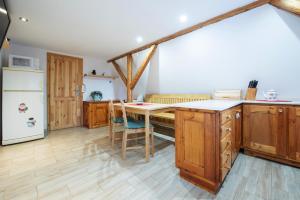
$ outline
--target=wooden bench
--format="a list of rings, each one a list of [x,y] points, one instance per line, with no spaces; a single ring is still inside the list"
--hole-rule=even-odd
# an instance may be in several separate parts
[[[211,99],[211,95],[205,94],[147,94],[145,97],[145,102],[151,103],[170,104],[180,103],[185,102],[200,101],[207,100]],[[174,137],[174,127],[175,113],[173,112],[170,112],[166,113],[160,113],[156,114],[151,117],[151,122],[155,127],[156,132],[161,132],[166,135],[172,137]],[[173,130],[168,130],[171,129]]]

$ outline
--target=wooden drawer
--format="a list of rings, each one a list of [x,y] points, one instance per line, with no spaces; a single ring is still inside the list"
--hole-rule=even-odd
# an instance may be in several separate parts
[[[228,121],[227,123],[221,126],[221,141],[227,134],[231,134],[232,132],[232,121]]]
[[[224,168],[222,167],[229,168],[230,170],[231,166],[231,144],[221,155],[221,167]]]
[[[220,145],[221,143],[220,150],[221,154],[228,148],[230,147],[232,142],[231,141],[231,136],[232,136],[230,132],[229,134],[228,134],[222,139]]]
[[[234,119],[232,110],[228,110],[221,112],[221,124],[225,124],[226,122],[231,121]]]
[[[229,146],[221,155],[221,180],[222,182],[231,168],[231,146]]]
[[[221,168],[221,182],[223,182],[230,169],[226,168]]]

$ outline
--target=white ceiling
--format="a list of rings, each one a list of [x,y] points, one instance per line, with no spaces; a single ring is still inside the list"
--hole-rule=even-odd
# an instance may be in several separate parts
[[[72,54],[93,56],[103,58],[110,58],[142,45],[202,21],[256,0],[7,0],[8,7],[12,21],[8,34],[9,38],[14,42],[67,53]],[[182,14],[188,15],[188,21],[184,24],[179,23],[178,17]],[[24,23],[17,19],[21,16],[27,17],[31,21]],[[136,39],[137,36],[141,36],[145,39],[142,44],[137,44]]]

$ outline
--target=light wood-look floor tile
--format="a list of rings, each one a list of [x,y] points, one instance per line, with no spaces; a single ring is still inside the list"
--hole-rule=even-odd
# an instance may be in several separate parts
[[[232,200],[231,199],[279,200],[300,199],[300,169],[240,154],[217,196],[211,194],[180,178],[175,165],[175,150],[173,144],[156,138],[156,153],[149,163],[145,163],[143,150],[130,151],[127,155],[127,160],[122,160],[120,156],[120,144],[116,146],[115,150],[111,149],[108,137],[108,128],[103,128],[90,130],[83,128],[74,128],[51,132],[46,139],[8,146],[0,147],[0,199],[56,199],[105,199],[156,200],[206,199]]]

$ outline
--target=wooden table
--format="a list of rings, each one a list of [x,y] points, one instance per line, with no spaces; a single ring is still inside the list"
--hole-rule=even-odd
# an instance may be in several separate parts
[[[131,113],[143,115],[145,116],[145,130],[146,128],[145,135],[145,157],[146,161],[149,161],[150,149],[149,141],[150,131],[149,126],[150,128],[150,116],[154,114],[166,112],[175,110],[174,109],[173,106],[169,104],[146,103],[145,103],[141,105],[138,105],[134,103],[125,103],[125,108],[126,112]],[[120,110],[121,110],[121,105],[119,102],[118,104],[114,104],[115,109]]]

